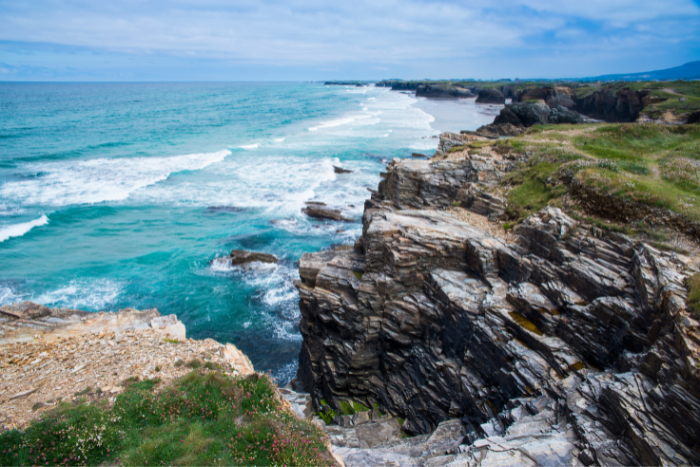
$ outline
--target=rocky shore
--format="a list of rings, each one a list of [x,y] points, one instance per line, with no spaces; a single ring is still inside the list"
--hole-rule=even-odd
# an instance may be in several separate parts
[[[299,267],[302,346],[298,378],[319,412],[331,413],[336,418],[327,431],[355,430],[331,442],[342,448],[347,465],[690,465],[700,463],[700,368],[700,323],[686,308],[687,280],[699,271],[698,258],[657,249],[642,241],[574,219],[558,208],[548,207],[524,220],[510,238],[498,237],[470,220],[469,215],[499,217],[508,204],[495,188],[517,163],[517,157],[465,150],[448,152],[474,137],[463,135],[443,135],[438,155],[430,160],[395,160],[390,164],[377,192],[365,204],[362,237],[353,245],[302,256]],[[411,438],[399,440],[397,428],[387,425],[381,430],[392,435],[376,446],[352,441],[365,423],[383,423],[370,414],[348,419],[338,415],[346,408],[360,405],[389,414]]]
[[[30,302],[0,307],[0,423],[3,429],[24,428],[33,419],[64,401],[85,397],[95,400],[111,400],[124,389],[124,381],[130,378],[144,379],[159,378],[164,383],[183,376],[192,369],[184,364],[194,361],[209,362],[226,366],[232,374],[250,375],[255,371],[249,359],[231,344],[222,345],[211,339],[198,341],[187,339],[185,326],[173,315],[161,316],[157,310],[142,311],[127,309],[114,313],[95,313],[66,309],[52,309]]]

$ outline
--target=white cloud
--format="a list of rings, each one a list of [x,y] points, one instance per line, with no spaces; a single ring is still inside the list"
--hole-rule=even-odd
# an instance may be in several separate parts
[[[629,54],[653,46],[673,45],[681,41],[691,44],[700,38],[700,9],[690,0],[667,2],[644,0],[507,0],[499,2],[484,0],[464,2],[399,0],[338,2],[316,0],[266,1],[180,0],[166,2],[123,0],[116,2],[93,2],[82,0],[4,0],[0,5],[0,41],[57,44],[139,55],[167,55],[186,58],[212,58],[283,66],[343,63],[365,63],[377,66],[408,64],[412,61],[486,60],[498,57],[503,59],[518,51],[543,57],[554,55],[605,53]]]

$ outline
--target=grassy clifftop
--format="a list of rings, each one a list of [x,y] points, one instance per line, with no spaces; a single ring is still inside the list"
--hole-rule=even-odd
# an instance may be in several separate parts
[[[495,141],[478,141],[466,146],[472,151],[494,152],[522,160],[505,178],[500,189],[506,195],[508,224],[516,223],[547,205],[553,205],[567,209],[575,215],[576,211],[602,219],[604,228],[630,231],[636,225],[669,226],[698,238],[698,230],[694,227],[700,223],[700,124],[675,126],[650,124],[603,124],[534,126],[524,134],[517,137]]]
[[[671,120],[676,117],[683,121],[691,113],[700,109],[700,81],[633,81],[598,83],[566,80],[558,81],[520,81],[502,80],[486,81],[464,80],[425,80],[415,81],[387,80],[376,83],[383,86],[390,86],[397,83],[401,89],[415,89],[418,85],[427,84],[450,85],[464,87],[474,87],[499,90],[507,88],[515,92],[520,90],[548,86],[562,86],[571,88],[577,100],[582,99],[603,88],[608,88],[613,95],[625,87],[637,91],[644,91],[643,105],[644,105],[643,115],[652,119],[662,119]]]
[[[110,408],[105,402],[89,404],[85,401],[61,404],[23,431],[13,430],[0,434],[0,466],[27,465],[333,465],[332,459],[327,452],[321,430],[313,423],[300,420],[284,408],[269,377],[257,374],[234,378],[217,371],[199,369],[167,386],[161,388],[158,380],[126,381],[127,388]]]

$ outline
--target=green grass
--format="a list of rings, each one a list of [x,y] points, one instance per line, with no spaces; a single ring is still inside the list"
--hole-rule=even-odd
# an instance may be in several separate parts
[[[260,375],[244,378],[233,378],[218,372],[202,373],[196,370],[157,392],[159,380],[133,381],[110,408],[105,401],[96,404],[78,403],[62,403],[23,431],[13,430],[0,433],[0,466],[26,465],[332,465],[325,450],[322,432],[312,423],[300,420],[284,410],[275,395],[273,383],[269,377]]]
[[[519,220],[549,204],[557,205],[562,196],[568,193],[568,185],[562,182],[564,174],[575,177],[578,181],[621,198],[669,210],[683,215],[692,220],[700,221],[700,125],[677,126],[650,124],[599,124],[570,126],[560,125],[548,125],[533,127],[525,135],[490,143],[497,152],[528,155],[528,161],[509,173],[503,182],[512,187],[508,195],[508,213],[511,220]]]
[[[549,181],[559,167],[561,163],[550,162],[541,157],[534,156],[529,162],[520,167],[520,169],[510,173],[506,179],[507,184],[515,185],[508,194],[508,205],[507,212],[511,218],[521,219],[543,208],[551,201],[561,195],[562,188],[551,185]]]
[[[337,414],[337,412],[331,408],[325,399],[320,400],[320,407],[316,414],[318,416],[328,425],[330,425]]]

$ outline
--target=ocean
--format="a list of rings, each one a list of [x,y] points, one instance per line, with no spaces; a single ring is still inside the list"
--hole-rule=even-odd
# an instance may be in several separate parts
[[[472,130],[492,120],[499,107],[476,105],[473,100],[430,101],[383,88],[334,86],[311,83],[0,83],[0,304],[29,300],[49,306],[98,311],[158,308],[162,314],[174,313],[186,324],[188,336],[233,343],[247,354],[258,371],[271,371],[282,385],[295,376],[300,345],[298,295],[291,282],[298,277],[298,260],[302,254],[355,240],[362,232],[361,220],[364,201],[377,185],[387,162],[396,157],[410,157],[413,152],[433,154],[440,131]],[[276,254],[279,264],[227,269],[212,264],[211,259],[228,254],[234,248]],[[353,223],[323,222],[307,218],[301,210],[310,199],[342,209]],[[336,175],[333,165],[353,172]]]

